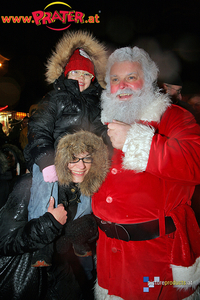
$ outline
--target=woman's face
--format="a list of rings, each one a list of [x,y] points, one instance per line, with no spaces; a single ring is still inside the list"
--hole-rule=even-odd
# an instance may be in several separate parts
[[[92,162],[90,154],[86,152],[87,153],[83,153],[76,156],[74,156],[74,162],[70,162],[68,165],[68,169],[71,171],[72,177],[72,181],[75,183],[82,183],[87,173],[89,172],[91,165]],[[81,159],[78,161],[79,157]],[[83,159],[85,160],[80,160]],[[77,161],[79,162],[76,162]]]

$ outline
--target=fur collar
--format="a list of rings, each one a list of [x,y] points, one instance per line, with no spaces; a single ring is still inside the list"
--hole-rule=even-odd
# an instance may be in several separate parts
[[[171,104],[168,96],[157,92],[155,95],[155,99],[146,109],[143,113],[141,118],[139,122],[132,124],[130,130],[128,131],[126,141],[124,146],[123,151],[125,151],[125,155],[123,159],[123,168],[133,170],[137,172],[142,172],[146,170],[147,165],[149,157],[150,149],[155,130],[153,122],[158,123],[160,122],[162,116],[166,110]],[[150,126],[146,126],[149,124]]]
[[[161,118],[163,114],[166,110],[171,104],[171,101],[168,95],[157,92],[155,94],[155,99],[146,109],[143,113],[141,119],[141,121],[148,122],[155,122],[159,123]]]

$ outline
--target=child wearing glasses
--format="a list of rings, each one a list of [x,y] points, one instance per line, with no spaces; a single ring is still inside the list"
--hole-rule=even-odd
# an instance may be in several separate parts
[[[55,197],[55,206],[57,206],[58,200],[58,179],[54,162],[55,150],[59,140],[66,134],[70,134],[82,130],[86,130],[94,133],[102,137],[107,144],[107,127],[101,123],[100,116],[100,94],[104,86],[104,76],[107,57],[107,53],[103,45],[90,34],[83,31],[70,32],[68,31],[58,43],[52,56],[48,59],[46,77],[48,83],[53,84],[53,90],[48,93],[39,104],[37,110],[34,115],[30,118],[28,126],[28,144],[25,149],[24,153],[27,163],[28,168],[32,173],[33,177],[32,181],[31,194],[28,211],[29,211],[29,219],[37,218],[42,215],[47,211],[50,196]],[[33,266],[47,266],[51,263],[36,255],[32,263]]]

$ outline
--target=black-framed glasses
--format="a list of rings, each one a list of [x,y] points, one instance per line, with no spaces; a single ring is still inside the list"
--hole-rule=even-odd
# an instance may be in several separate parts
[[[93,160],[91,156],[87,156],[82,158],[79,158],[74,156],[73,159],[74,160],[69,162],[72,163],[77,163],[81,160],[85,163],[92,163]]]

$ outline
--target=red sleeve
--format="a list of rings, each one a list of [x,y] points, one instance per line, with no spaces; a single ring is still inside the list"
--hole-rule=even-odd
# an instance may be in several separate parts
[[[191,182],[191,184],[200,184],[200,127],[196,122],[192,114],[180,107],[173,104],[163,115],[153,138],[151,146],[149,158],[146,170],[145,171],[162,178],[172,180],[179,180],[183,182]]]

